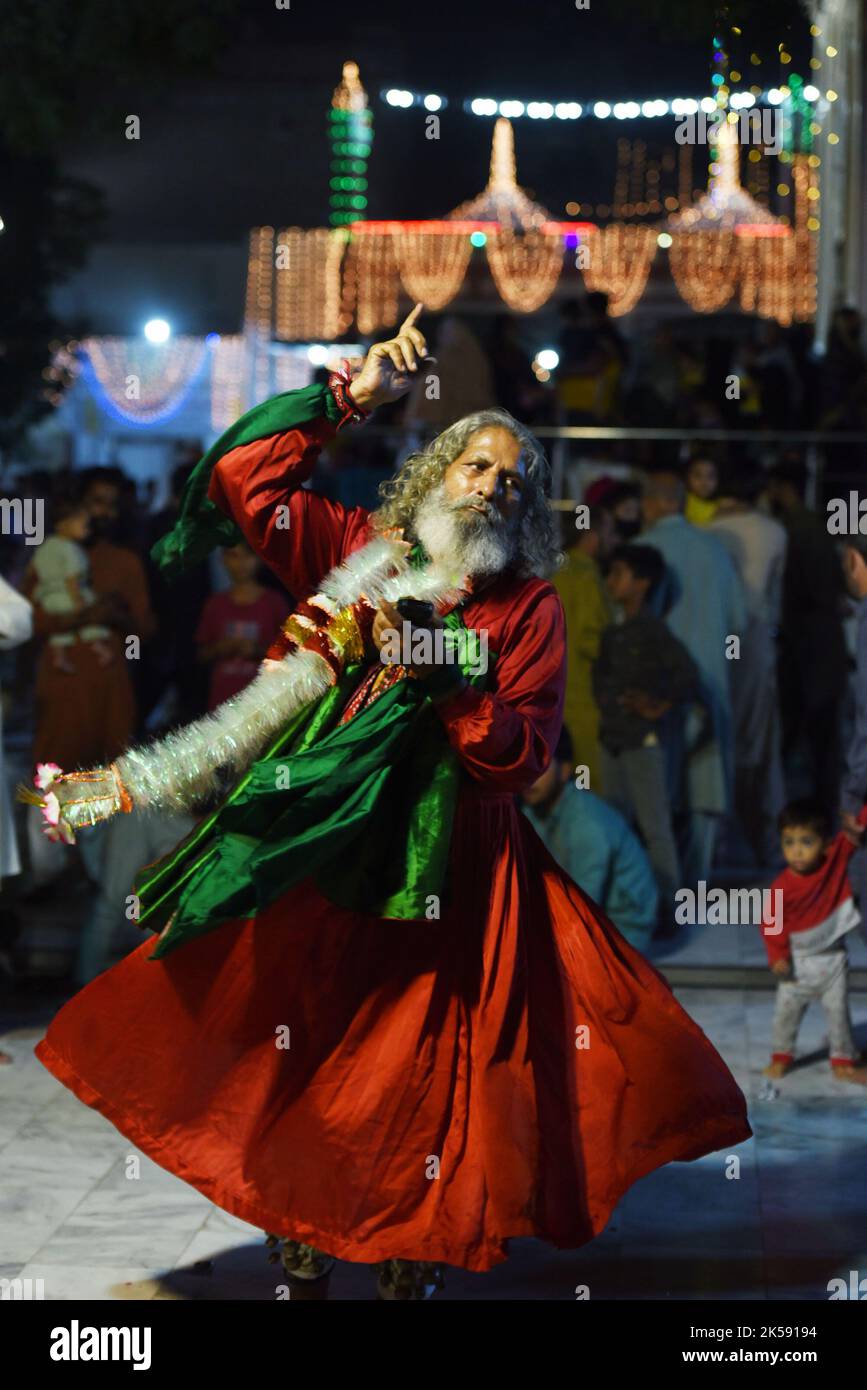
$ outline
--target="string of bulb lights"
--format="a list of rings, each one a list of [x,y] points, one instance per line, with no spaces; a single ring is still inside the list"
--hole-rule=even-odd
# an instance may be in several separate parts
[[[549,119],[572,120],[590,116],[600,119],[632,120],[696,114],[700,111],[711,114],[720,106],[716,97],[706,96],[697,98],[677,97],[669,100],[655,99],[641,101],[596,101],[592,103],[504,100],[482,97],[463,100],[459,105],[464,112],[481,117],[503,116],[509,119],[545,120]],[[450,106],[446,98],[436,94],[420,94],[392,87],[381,93],[381,99],[388,106],[398,109],[422,108],[431,113],[438,112]],[[736,91],[729,94],[728,105],[733,109],[744,109],[763,102],[773,106],[781,105],[790,93],[788,86]],[[807,101],[816,102],[824,95],[812,83],[803,90]],[[826,99],[836,99],[829,92]]]

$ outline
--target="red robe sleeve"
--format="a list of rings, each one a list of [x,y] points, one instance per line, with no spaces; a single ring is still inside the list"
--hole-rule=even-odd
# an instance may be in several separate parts
[[[323,577],[365,538],[368,513],[362,507],[347,508],[302,487],[312,473],[321,448],[337,431],[330,421],[322,417],[300,427],[231,449],[214,467],[207,496],[235,521],[253,551],[261,557],[296,598],[309,597]]]
[[[550,584],[539,584],[515,609],[504,628],[497,654],[494,692],[483,692],[471,686],[435,706],[453,748],[457,751],[469,775],[493,792],[517,793],[531,786],[548,766],[562,729],[566,671],[565,620],[561,601]]]

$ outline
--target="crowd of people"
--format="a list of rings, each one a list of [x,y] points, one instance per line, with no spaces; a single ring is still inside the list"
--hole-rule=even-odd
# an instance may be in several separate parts
[[[807,466],[789,459],[766,471],[739,461],[722,468],[698,454],[681,471],[651,471],[627,483],[599,477],[564,528],[567,560],[556,580],[566,610],[570,667],[565,718],[579,767],[586,769],[587,785],[602,792],[637,825],[654,869],[664,918],[670,918],[674,884],[708,879],[720,833],[734,819],[742,838],[737,848],[757,869],[778,861],[777,819],[789,791],[809,790],[830,815],[838,810],[850,665],[845,633],[848,606],[842,554],[827,529],[826,518],[806,505]]]
[[[215,566],[204,565],[169,588],[149,557],[150,546],[171,524],[192,465],[188,461],[174,470],[170,503],[156,514],[142,514],[130,479],[118,467],[96,467],[36,484],[45,503],[46,538],[36,547],[7,536],[4,557],[7,576],[0,591],[0,650],[5,649],[3,686],[8,728],[27,742],[29,766],[49,761],[69,769],[110,762],[129,745],[218,706],[247,685],[291,608],[291,599],[244,544],[225,548]],[[107,964],[122,904],[137,866],[167,849],[190,827],[183,817],[164,819],[131,817],[132,822],[96,828],[78,840],[82,867],[95,888],[93,910],[81,933],[76,974],[82,984]],[[3,779],[3,875],[6,903],[31,890],[41,894],[52,879],[65,883],[63,850],[46,843],[23,807],[12,807],[8,777]],[[9,907],[2,918],[8,947],[11,919],[22,918]]]
[[[573,512],[562,512],[564,563],[555,580],[566,614],[569,663],[564,732],[552,766],[524,798],[526,812],[561,863],[642,950],[673,933],[677,887],[708,880],[720,862],[739,863],[758,876],[782,863],[777,820],[792,795],[810,795],[829,833],[839,815],[844,730],[851,706],[844,557],[822,514],[807,506],[808,472],[802,459],[785,453],[774,466],[696,446],[687,459],[595,470]],[[235,545],[168,586],[150,559],[151,544],[173,524],[198,448],[175,469],[166,507],[151,513],[120,468],[102,467],[35,480],[47,500],[46,539],[37,548],[3,537],[0,643],[12,652],[4,658],[5,694],[19,733],[31,739],[31,760],[71,768],[108,764],[130,744],[197,717],[246,687],[299,595],[290,596],[245,545]],[[533,374],[508,320],[498,326],[494,349],[475,364],[504,405],[532,420],[601,421],[651,396],[665,411],[683,401],[689,364],[666,330],[659,330],[650,353],[632,360],[599,295],[563,307],[559,379],[546,390]],[[80,836],[81,862],[96,891],[96,904],[82,934],[75,976],[82,984],[105,966],[128,885],[140,864],[164,852],[190,827],[186,818],[139,818],[134,814]],[[799,412],[798,374],[773,326],[764,325],[750,361],[764,361],[758,413],[766,424],[777,409]],[[13,814],[6,790],[3,873],[14,885],[22,863],[10,828],[15,818],[25,855],[25,892],[43,874],[46,853],[21,807]],[[319,462],[318,490],[345,495],[347,476],[377,448],[361,431],[352,454],[342,440]],[[437,344],[439,370],[449,381],[449,361],[467,361],[467,334],[445,319]],[[467,369],[435,405],[450,418],[480,405]],[[418,391],[403,404],[403,425],[429,425]],[[848,380],[858,376],[851,348]]]

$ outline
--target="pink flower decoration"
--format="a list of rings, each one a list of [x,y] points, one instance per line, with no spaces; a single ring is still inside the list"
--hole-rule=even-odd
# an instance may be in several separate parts
[[[62,841],[67,844],[75,844],[75,837],[72,829],[62,817],[60,804],[57,795],[48,789],[63,776],[62,769],[55,763],[39,763],[37,767],[34,784],[44,794],[42,804],[43,832],[52,841]]]
[[[40,790],[47,791],[50,786],[63,775],[62,770],[56,763],[38,763],[36,770],[36,775],[34,779],[35,786]]]

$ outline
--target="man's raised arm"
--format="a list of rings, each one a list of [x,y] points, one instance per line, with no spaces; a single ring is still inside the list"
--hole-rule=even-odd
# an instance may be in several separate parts
[[[360,543],[367,529],[367,512],[361,508],[348,509],[303,487],[312,474],[320,449],[345,425],[370,413],[376,406],[400,398],[408,389],[426,349],[424,337],[414,324],[423,306],[417,304],[394,338],[371,346],[360,372],[350,384],[335,373],[327,386],[287,394],[261,408],[274,407],[274,420],[290,417],[295,397],[304,415],[294,428],[278,428],[228,449],[217,461],[210,476],[208,498],[236,524],[253,550],[270,566],[296,598],[309,595],[324,575]]]

